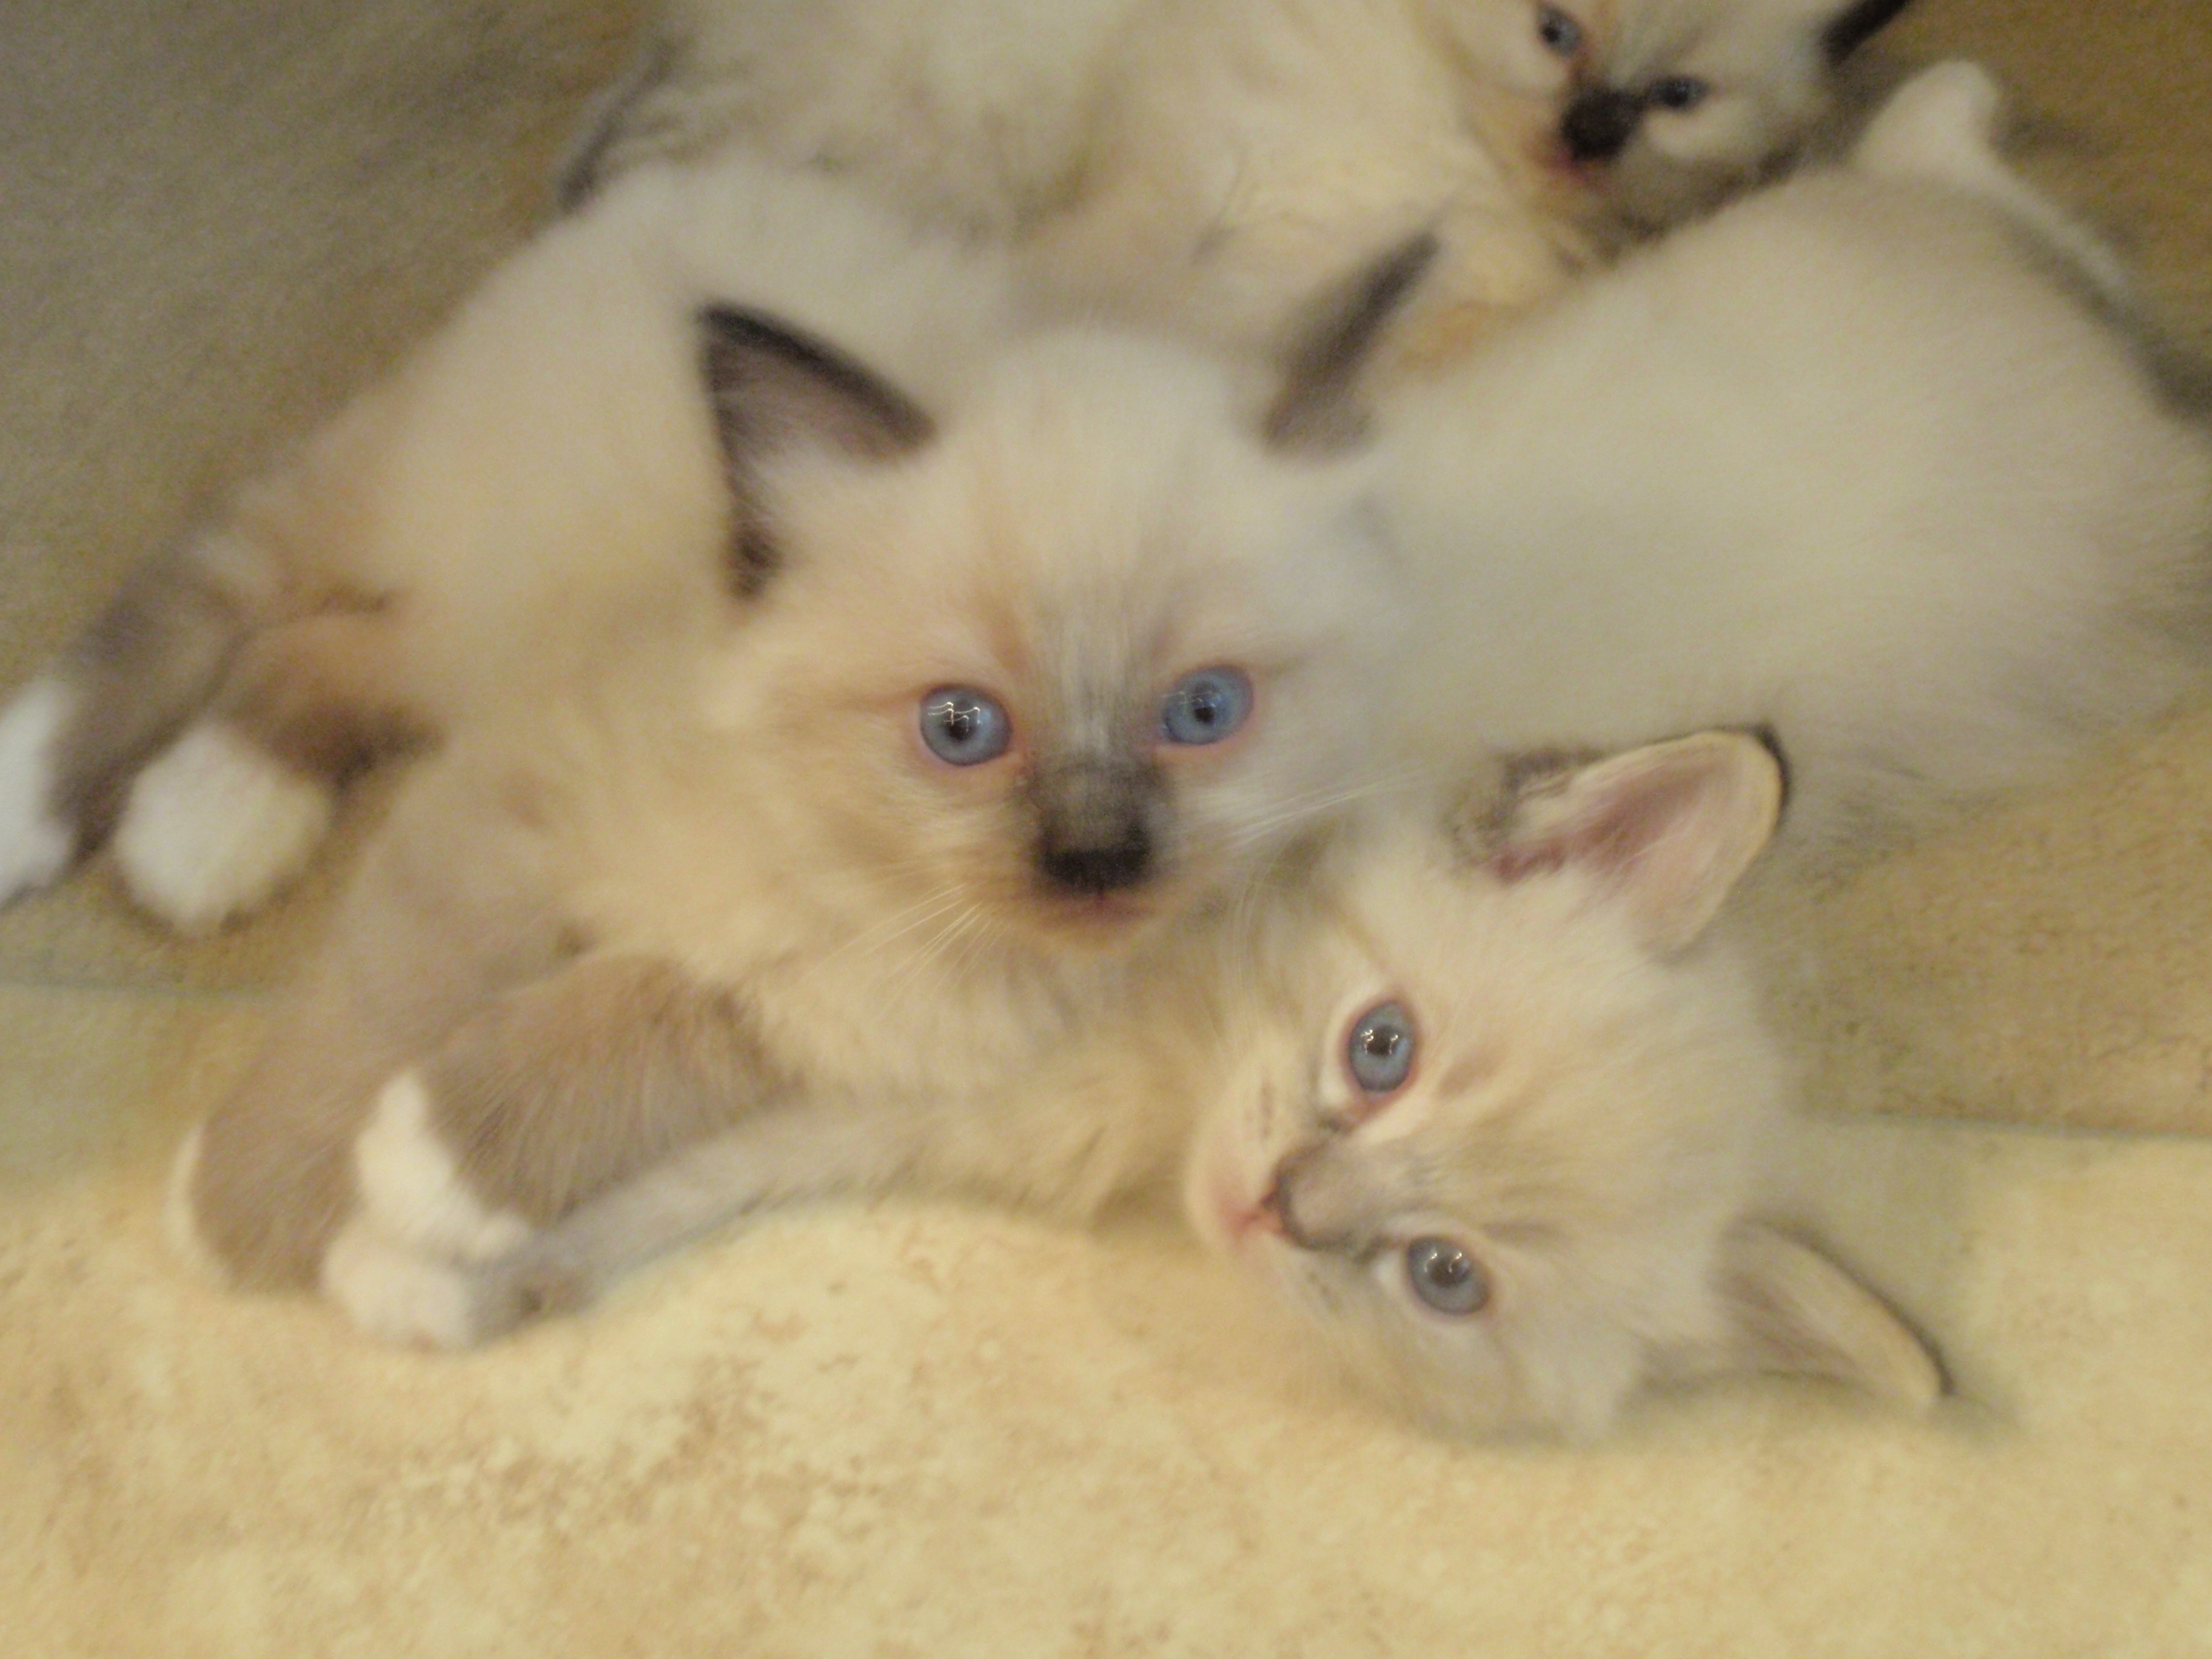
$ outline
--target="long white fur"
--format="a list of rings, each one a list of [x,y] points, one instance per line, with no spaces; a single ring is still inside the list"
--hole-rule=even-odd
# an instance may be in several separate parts
[[[2051,272],[2073,240],[2039,257],[2031,247],[2057,210],[2014,216],[2027,190],[1993,156],[1985,80],[1948,69],[1907,90],[1870,132],[1859,167],[1790,183],[1741,203],[1590,283],[1446,383],[1401,394],[1386,409],[1384,501],[1422,623],[1405,644],[1393,702],[1410,753],[1425,760],[1577,742],[1612,748],[1713,726],[1771,724],[1791,757],[1795,793],[1788,841],[1831,852],[1862,829],[1908,823],[1934,804],[2021,782],[2076,753],[2089,733],[2157,713],[2200,678],[2212,511],[2212,434],[2168,404],[2136,346]]]

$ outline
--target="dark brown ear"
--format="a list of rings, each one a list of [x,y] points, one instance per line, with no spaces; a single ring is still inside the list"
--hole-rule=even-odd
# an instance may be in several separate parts
[[[1389,327],[1441,251],[1436,234],[1425,230],[1399,245],[1315,307],[1312,316],[1284,359],[1283,387],[1262,419],[1262,436],[1271,447],[1293,452],[1323,453],[1347,447],[1364,436],[1367,421],[1356,396],[1360,377]]]
[[[1829,64],[1839,64],[1908,8],[1912,0],[1858,0],[1831,21],[1822,37],[1822,47]]]
[[[1782,773],[1772,754],[1753,736],[1720,731],[1652,745],[1585,766],[1547,774],[1511,800],[1489,860],[1493,872],[1508,882],[1549,871],[1576,868],[1592,875],[1609,901],[1625,904],[1638,934],[1655,951],[1678,951],[1698,938],[1776,830],[1782,799]]]
[[[702,372],[737,511],[731,554],[730,584],[743,597],[760,591],[780,558],[760,490],[758,470],[762,461],[795,448],[810,447],[863,460],[888,460],[912,453],[932,440],[936,428],[928,415],[906,394],[835,349],[760,313],[714,306],[701,312]]]

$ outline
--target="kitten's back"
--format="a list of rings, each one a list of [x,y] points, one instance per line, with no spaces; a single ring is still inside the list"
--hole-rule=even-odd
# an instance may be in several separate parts
[[[1429,744],[1622,744],[1712,725],[1771,725],[1792,758],[1797,791],[1791,840],[1814,843],[2027,777],[2072,751],[2084,732],[2156,713],[2192,683],[2199,669],[2212,507],[2212,441],[2169,400],[2132,336],[2089,305],[2009,214],[1944,184],[1842,173],[1806,179],[1744,203],[1605,277],[1442,390],[1401,398],[1393,409],[1394,510],[1432,623],[1407,692]]]

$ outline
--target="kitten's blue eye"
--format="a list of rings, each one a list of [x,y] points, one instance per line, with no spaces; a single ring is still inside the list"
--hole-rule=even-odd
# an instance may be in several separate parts
[[[1462,1245],[1448,1238],[1431,1237],[1414,1240],[1407,1248],[1405,1255],[1409,1283],[1417,1297],[1437,1312],[1464,1317],[1480,1311],[1490,1300],[1491,1288],[1488,1278],[1473,1255]]]
[[[1537,33],[1547,48],[1563,57],[1571,57],[1580,51],[1584,40],[1584,29],[1574,17],[1556,6],[1545,5],[1539,8]]]
[[[1371,1097],[1389,1096],[1404,1085],[1412,1072],[1417,1046],[1410,1017],[1398,1003],[1386,1003],[1369,1011],[1355,1021],[1346,1047],[1346,1062],[1354,1082],[1363,1092]]]
[[[1235,668],[1222,666],[1200,671],[1186,677],[1171,690],[1162,706],[1162,732],[1170,742],[1184,745],[1205,745],[1219,742],[1238,729],[1250,714],[1254,695],[1249,678]]]
[[[969,688],[942,687],[927,693],[920,702],[920,728],[924,741],[933,754],[952,766],[972,766],[996,758],[1006,751],[1011,741],[1011,721],[1002,706],[985,694]]]
[[[1691,76],[1671,76],[1656,82],[1646,92],[1647,101],[1653,106],[1674,112],[1686,112],[1702,105],[1712,90],[1707,82]]]

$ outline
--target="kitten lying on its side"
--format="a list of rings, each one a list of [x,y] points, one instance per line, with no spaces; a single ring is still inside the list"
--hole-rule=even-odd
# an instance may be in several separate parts
[[[1444,258],[1394,351],[1412,364],[1449,359],[1498,320],[1547,297],[1626,225],[1656,228],[1762,175],[1794,153],[1830,108],[1838,66],[1900,10],[1900,0],[1092,0],[1048,8],[988,0],[677,0],[629,76],[609,94],[564,173],[561,195],[572,204],[641,160],[703,154],[735,143],[850,176],[928,219],[1027,247],[1034,278],[1059,304],[1177,330],[1213,345],[1278,356],[1304,302],[1424,226],[1442,237]]]
[[[2192,393],[2133,320],[2116,262],[2001,163],[1990,140],[1999,98],[1978,69],[1950,64],[1911,80],[1873,122],[1850,166],[1760,191],[1605,273],[1449,379],[1384,399],[1376,441],[1384,515],[1419,624],[1394,657],[1394,733],[1423,762],[1568,740],[1612,748],[1712,726],[1771,728],[1792,764],[1793,812],[1785,840],[1808,859],[1833,857],[1871,831],[1909,827],[1935,808],[2046,773],[2100,732],[2156,714],[2203,678],[2212,533],[2212,434]]]
[[[769,435],[716,424],[700,379],[704,305],[758,306],[809,337],[837,339],[933,403],[951,398],[975,362],[1012,330],[1016,306],[1000,261],[924,234],[831,184],[737,157],[696,170],[648,169],[519,252],[390,380],[350,405],[294,459],[240,489],[227,516],[150,558],[68,655],[0,711],[0,902],[52,879],[114,830],[120,866],[136,897],[179,928],[205,928],[259,903],[306,863],[328,824],[337,787],[349,772],[410,737],[443,732],[463,710],[568,673],[624,611],[643,605],[674,618],[714,617],[761,576],[761,527],[743,512],[750,449]],[[927,420],[913,409],[885,424],[885,441],[905,442]]]
[[[649,1103],[624,1094],[572,1149],[575,1066],[606,1034],[567,1035],[555,1020],[502,1018],[496,1068],[481,1037],[380,1061],[399,1068],[365,1130],[330,1145],[329,1184],[355,1194],[322,1268],[322,1286],[374,1334],[449,1345],[484,1340],[519,1319],[590,1298],[614,1276],[733,1215],[794,1198],[902,1188],[979,1193],[1079,1215],[1184,1162],[1190,1212],[1202,1235],[1253,1266],[1389,1401],[1449,1431],[1597,1432],[1641,1389],[1741,1370],[1822,1374],[1918,1406],[1940,1391],[1940,1372],[1917,1338],[1845,1271],[1762,1218],[1766,1167],[1788,1093],[1741,965],[1700,935],[1771,832],[1781,793],[1776,763],[1755,740],[1723,733],[1671,743],[1567,773],[1539,774],[1474,836],[1447,833],[1441,813],[1375,825],[1247,913],[1256,931],[1193,933],[1141,960],[1121,1003],[1024,1059],[967,1031],[973,1080],[945,1092],[854,1073],[830,1089],[783,1048],[792,1032],[727,1006],[671,1021],[672,969],[650,1003],[629,1002],[620,1060],[591,1066],[585,1088],[642,1065],[661,1085]],[[267,1123],[253,1107],[217,1116],[179,1164],[180,1226],[228,1243],[267,1214],[270,1192],[234,1184]],[[474,1097],[494,1076],[527,1129]],[[700,918],[690,929],[702,963],[720,927]],[[302,1051],[289,1042],[271,1058],[289,1078]],[[718,1117],[724,1127],[654,1161]]]

